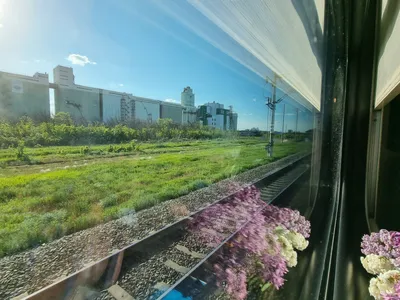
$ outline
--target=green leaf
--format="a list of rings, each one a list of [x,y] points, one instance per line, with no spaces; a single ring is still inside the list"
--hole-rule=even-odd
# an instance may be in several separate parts
[[[271,283],[267,282],[269,283],[264,284],[264,285],[261,289],[262,293],[263,292],[268,289],[271,285]]]
[[[251,278],[248,283],[250,285],[251,285],[258,281],[259,279],[259,278],[255,276],[256,277]]]

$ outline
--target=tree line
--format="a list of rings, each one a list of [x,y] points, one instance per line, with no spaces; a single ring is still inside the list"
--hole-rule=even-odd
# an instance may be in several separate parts
[[[137,122],[133,120],[121,123],[114,122],[106,123],[93,123],[85,125],[78,124],[74,122],[68,113],[60,112],[55,115],[52,119],[40,122],[35,122],[32,118],[25,116],[14,122],[5,120],[0,121],[0,148],[17,147],[22,141],[24,145],[30,147],[53,146],[84,145],[125,143],[133,140],[142,141],[160,141],[176,139],[212,139],[236,136],[236,132],[228,131],[224,131],[197,124],[182,125],[173,123],[171,119],[160,119],[154,123]]]

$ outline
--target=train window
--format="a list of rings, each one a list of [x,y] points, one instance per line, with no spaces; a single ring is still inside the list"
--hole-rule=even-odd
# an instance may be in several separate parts
[[[380,228],[389,228],[395,230],[400,228],[393,213],[397,208],[398,186],[396,182],[399,170],[398,161],[399,142],[398,139],[398,122],[395,116],[399,111],[399,88],[398,63],[394,61],[398,47],[397,41],[400,30],[400,18],[399,14],[400,6],[398,1],[385,1],[382,1],[380,20],[380,30],[379,45],[377,53],[377,71],[376,94],[373,116],[373,125],[370,130],[369,170],[368,175],[369,181],[367,186],[368,202],[367,214],[371,221],[370,228],[376,231]]]
[[[296,1],[282,0],[162,0],[44,1],[0,0],[0,299],[238,299],[342,299],[337,292],[342,286],[355,287],[350,282],[361,268],[359,252],[348,250],[367,230],[367,221],[373,218],[377,226],[396,228],[395,213],[398,209],[399,122],[398,75],[398,1],[383,1],[382,15],[377,1],[360,0],[353,4],[337,1],[311,0]],[[358,169],[374,185],[373,200],[365,201],[363,189],[371,194],[362,176],[354,176]],[[378,24],[375,12],[382,22],[381,49],[373,60]],[[364,273],[356,281],[358,287],[368,281]],[[364,299],[368,288],[354,293]],[[367,147],[372,160],[366,167]],[[373,169],[379,176],[369,177]]]

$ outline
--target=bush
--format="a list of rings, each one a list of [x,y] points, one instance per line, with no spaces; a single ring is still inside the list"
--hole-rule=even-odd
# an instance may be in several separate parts
[[[19,141],[18,145],[15,152],[16,156],[16,159],[22,161],[29,161],[29,156],[25,154],[25,145],[24,141]]]
[[[54,123],[55,124],[59,125],[63,124],[68,125],[70,126],[74,124],[74,123],[69,113],[61,112],[60,112],[56,114],[53,119]]]
[[[101,200],[100,199],[100,203],[103,208],[105,208],[117,205],[118,203],[118,199],[116,195],[111,195],[107,197]]]
[[[0,190],[0,203],[5,202],[7,202],[13,198],[15,198],[17,195],[15,191],[8,188],[7,188]]]
[[[81,154],[86,154],[84,155],[90,154],[90,150],[89,146],[84,146],[86,147],[81,147],[81,151],[80,149]]]
[[[115,152],[119,153],[122,152],[126,152],[126,150],[124,146],[118,146],[115,151]]]

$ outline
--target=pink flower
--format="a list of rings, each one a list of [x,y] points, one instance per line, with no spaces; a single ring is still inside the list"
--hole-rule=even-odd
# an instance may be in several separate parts
[[[241,300],[245,299],[247,295],[246,278],[246,274],[243,270],[237,271],[235,271],[231,269],[226,269],[227,279],[226,277],[227,293],[230,294],[233,299]]]
[[[400,300],[400,296],[391,294],[386,294],[388,295],[384,295],[383,298],[385,300]]]
[[[399,247],[400,245],[400,232],[392,231],[390,234],[391,244],[392,242],[393,247]]]
[[[400,294],[400,281],[396,283],[395,286],[395,291],[399,296]]]
[[[240,192],[226,201],[210,206],[194,218],[190,225],[191,231],[196,234],[211,248],[223,242],[225,238],[235,231],[240,231],[219,250],[217,261],[214,268],[218,286],[225,289],[232,299],[239,300],[245,299],[247,295],[246,281],[248,274],[254,275],[256,272],[265,282],[269,282],[278,290],[284,283],[284,276],[288,272],[286,260],[280,252],[280,245],[277,239],[275,229],[279,226],[303,235],[305,237],[309,237],[310,231],[310,223],[297,211],[286,208],[281,208],[272,205],[268,205],[260,199],[260,192],[253,186],[244,189]]]
[[[371,233],[370,235],[364,235],[362,239],[361,246],[361,252],[366,255],[370,254],[374,254],[382,256],[390,259],[390,260],[396,267],[400,267],[400,232],[396,232],[394,231],[390,232],[387,230],[383,229],[378,232]]]
[[[288,271],[285,259],[279,254],[274,255],[266,254],[262,256],[262,262],[264,266],[262,272],[262,277],[266,282],[270,282],[274,285],[277,290],[284,284],[284,276]]]

